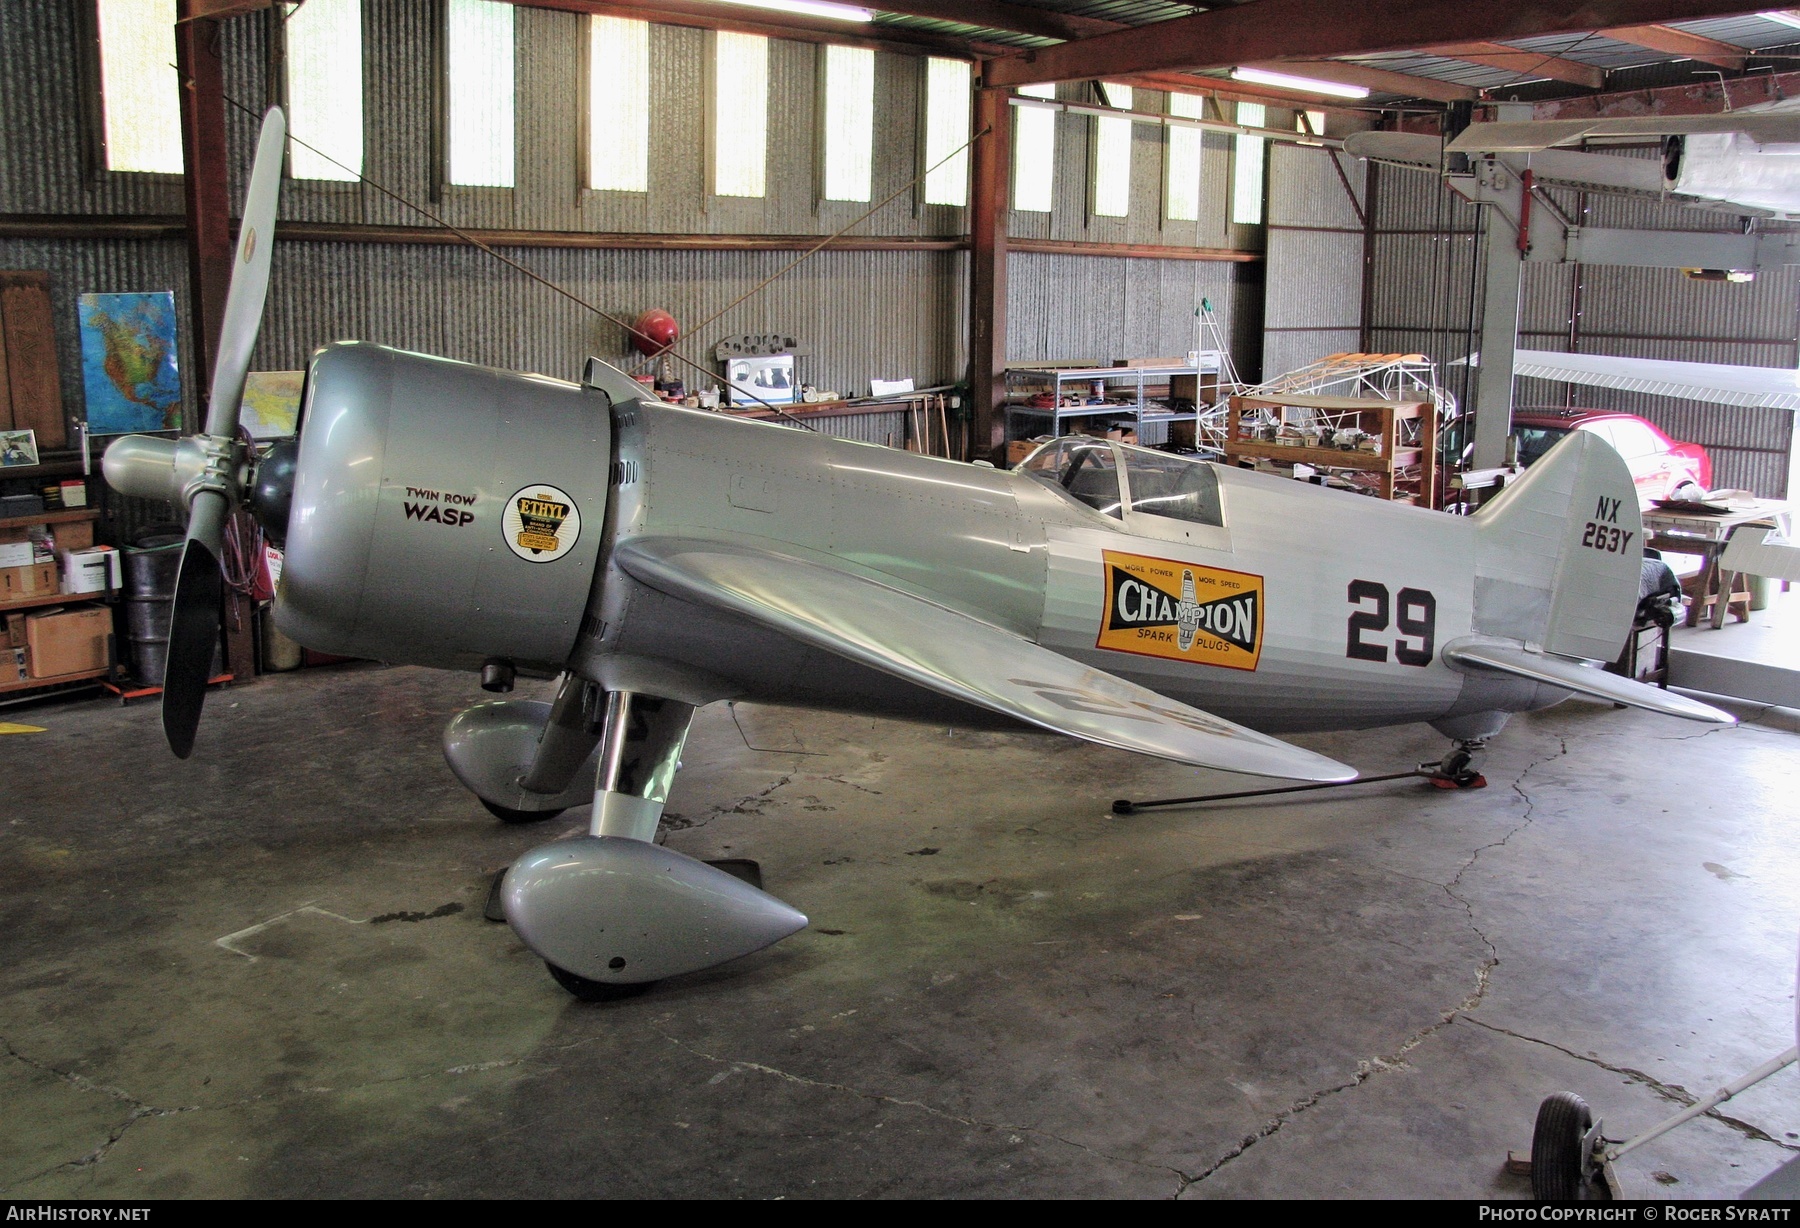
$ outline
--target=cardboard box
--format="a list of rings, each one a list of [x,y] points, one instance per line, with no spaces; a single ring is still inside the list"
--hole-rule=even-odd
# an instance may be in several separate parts
[[[25,621],[31,678],[45,678],[104,668],[108,660],[108,638],[112,632],[112,615],[109,609],[98,606],[59,608],[29,615]]]
[[[29,566],[0,568],[0,605],[29,597],[53,594],[59,591],[56,565],[52,563],[36,563]]]
[[[57,524],[53,526],[52,533],[57,551],[86,549],[94,545],[94,524],[90,521]]]
[[[122,586],[122,570],[119,552],[111,547],[102,546],[83,550],[62,552],[62,591],[73,594],[104,592],[109,588],[116,589]]]
[[[0,647],[0,684],[23,681],[29,677],[28,650],[22,647]]]
[[[1026,440],[1016,440],[1007,442],[1006,461],[1008,469],[1015,466],[1023,460],[1040,445],[1036,441]]]
[[[21,648],[25,646],[25,614],[20,611],[0,615],[0,649]]]

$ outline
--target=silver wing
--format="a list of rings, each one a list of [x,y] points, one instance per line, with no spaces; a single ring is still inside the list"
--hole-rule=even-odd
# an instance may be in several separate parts
[[[1049,730],[1111,747],[1194,765],[1267,776],[1322,782],[1354,779],[1354,768],[1177,702],[1105,672],[1081,664],[1012,633],[905,592],[823,564],[740,545],[664,537],[633,539],[617,547],[615,558],[634,578],[669,595],[737,613],[798,640],[941,693]]]

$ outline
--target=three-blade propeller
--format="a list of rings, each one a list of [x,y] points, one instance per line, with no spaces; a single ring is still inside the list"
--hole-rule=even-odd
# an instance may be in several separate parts
[[[248,459],[238,437],[242,395],[266,300],[287,125],[281,108],[272,106],[264,118],[239,233],[203,433],[176,442],[147,436],[125,436],[109,447],[103,465],[108,484],[123,494],[185,502],[189,510],[186,539],[174,594],[161,711],[165,734],[173,753],[184,759],[191,753],[219,634],[224,585],[220,566],[226,522],[245,494]]]

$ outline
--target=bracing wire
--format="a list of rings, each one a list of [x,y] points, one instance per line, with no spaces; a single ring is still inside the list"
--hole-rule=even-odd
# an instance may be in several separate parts
[[[469,244],[563,298],[623,329],[628,335],[654,344],[654,340],[638,332],[634,326],[511,258],[436,213],[289,133],[287,139],[334,164],[386,197],[424,217]],[[708,326],[767,287],[926,178],[931,173],[963,152],[992,129],[984,127],[955,149],[838,230],[820,240],[788,264],[689,330],[688,335]],[[710,379],[714,373],[696,361],[676,351],[674,342],[648,355],[640,362],[668,356]],[[813,430],[811,425],[747,390],[739,390],[762,407],[804,429]],[[236,98],[225,94],[225,100],[254,120],[258,113]]]

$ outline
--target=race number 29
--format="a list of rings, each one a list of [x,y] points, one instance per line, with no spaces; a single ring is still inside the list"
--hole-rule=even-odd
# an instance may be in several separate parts
[[[1354,608],[1347,621],[1346,657],[1351,659],[1388,662],[1390,650],[1386,635],[1391,624],[1397,632],[1392,641],[1392,655],[1401,664],[1424,667],[1430,663],[1434,654],[1436,601],[1431,591],[1404,587],[1392,599],[1386,584],[1358,579],[1348,585],[1348,600]]]

